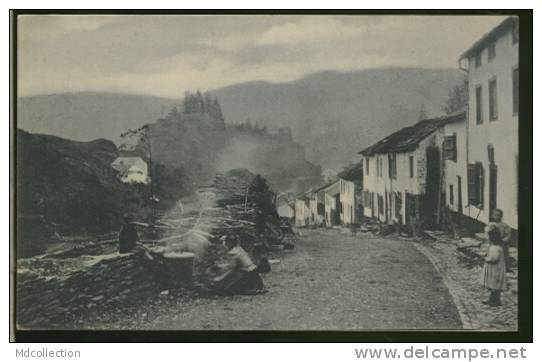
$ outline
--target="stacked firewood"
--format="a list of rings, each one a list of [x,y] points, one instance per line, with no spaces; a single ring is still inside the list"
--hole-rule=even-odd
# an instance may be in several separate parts
[[[139,302],[164,290],[181,287],[191,287],[194,281],[205,283],[211,269],[227,261],[227,251],[221,242],[228,236],[235,236],[258,263],[259,251],[274,243],[279,243],[283,235],[280,221],[271,203],[273,195],[263,179],[246,172],[232,172],[225,175],[218,175],[211,185],[201,190],[202,202],[194,210],[165,218],[162,222],[167,227],[159,240],[147,240],[134,253],[118,254],[116,240],[106,240],[43,256],[18,261],[16,304],[17,308],[17,323],[22,327],[61,327],[66,319],[74,318],[84,311],[96,308],[117,307],[129,303]]]
[[[37,273],[27,268],[17,274],[17,323],[23,327],[62,327],[66,320],[72,319],[85,310],[97,308],[103,309],[112,306],[117,306],[138,301],[169,288],[191,285],[192,267],[192,259],[188,256],[185,263],[174,264],[175,274],[171,274],[171,259],[145,248],[140,248],[133,253],[105,255],[97,258],[97,262],[87,261],[87,268],[76,271],[70,270]],[[54,265],[57,260],[50,258],[41,258],[41,262]]]

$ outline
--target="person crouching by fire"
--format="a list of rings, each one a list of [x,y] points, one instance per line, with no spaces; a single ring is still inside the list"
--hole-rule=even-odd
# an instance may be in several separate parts
[[[254,264],[249,255],[240,245],[239,239],[234,236],[228,236],[225,240],[225,245],[228,250],[228,255],[231,259],[230,270],[222,275],[214,279],[216,290],[223,293],[242,294],[261,294],[267,292],[264,288],[263,281],[258,271],[258,267]]]

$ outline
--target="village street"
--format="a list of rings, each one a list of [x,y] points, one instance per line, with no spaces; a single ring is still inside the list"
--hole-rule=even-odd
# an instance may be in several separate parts
[[[456,308],[446,287],[430,262],[407,241],[385,238],[367,233],[353,236],[345,231],[320,229],[313,230],[304,229],[294,250],[280,252],[280,263],[272,265],[273,271],[263,277],[269,290],[268,294],[253,296],[223,296],[201,297],[191,294],[170,292],[128,313],[117,313],[106,315],[100,313],[81,324],[87,328],[158,329],[210,329],[318,330],[427,329],[461,329],[462,325]]]

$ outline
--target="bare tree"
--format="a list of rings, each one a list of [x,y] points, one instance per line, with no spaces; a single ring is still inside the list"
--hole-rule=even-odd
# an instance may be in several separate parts
[[[152,144],[151,140],[149,136],[149,131],[150,127],[149,124],[146,124],[141,127],[136,129],[131,129],[121,134],[120,137],[124,139],[129,139],[135,141],[135,145],[132,146],[140,149],[144,152],[149,164],[149,187],[150,191],[151,211],[153,218],[155,215],[155,209],[154,205],[156,201],[153,185],[153,163]],[[124,150],[129,147],[127,144],[123,144],[119,147]]]

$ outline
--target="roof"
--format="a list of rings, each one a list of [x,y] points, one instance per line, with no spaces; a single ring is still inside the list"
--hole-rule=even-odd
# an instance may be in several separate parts
[[[339,180],[333,180],[321,186],[316,189],[312,190],[313,193],[319,192],[326,188],[327,188],[337,182]]]
[[[122,173],[125,172],[132,166],[137,162],[140,161],[144,162],[144,160],[140,157],[119,157],[113,161],[111,165],[112,167]]]
[[[290,200],[279,200],[276,205],[278,206],[276,207],[287,206],[288,206],[292,208],[294,207],[294,202]]]
[[[423,120],[412,126],[403,128],[358,153],[367,156],[373,156],[374,154],[395,153],[408,152],[414,150],[420,142],[439,128],[447,124],[466,120],[466,112],[464,109],[457,112],[445,116]]]
[[[287,205],[291,206],[293,205],[295,200],[289,199],[286,195],[282,195],[282,196],[277,197],[276,205],[278,206]]]
[[[363,176],[363,164],[364,163],[360,162],[346,169],[340,173],[339,173],[338,177],[344,180],[351,181],[360,180]]]
[[[459,60],[471,57],[472,56],[486,46],[489,42],[493,41],[499,37],[511,28],[517,26],[519,22],[518,17],[514,16],[509,16],[498,25],[490,31],[484,35],[478,40],[469,48],[461,54]]]
[[[305,192],[303,193],[302,193],[295,197],[296,200],[307,201],[311,199],[308,195],[308,194],[309,193]]]
[[[340,191],[339,187],[340,183],[338,182],[341,180],[337,180],[328,185],[324,188],[325,192],[329,194],[330,193],[336,194],[337,193]]]

